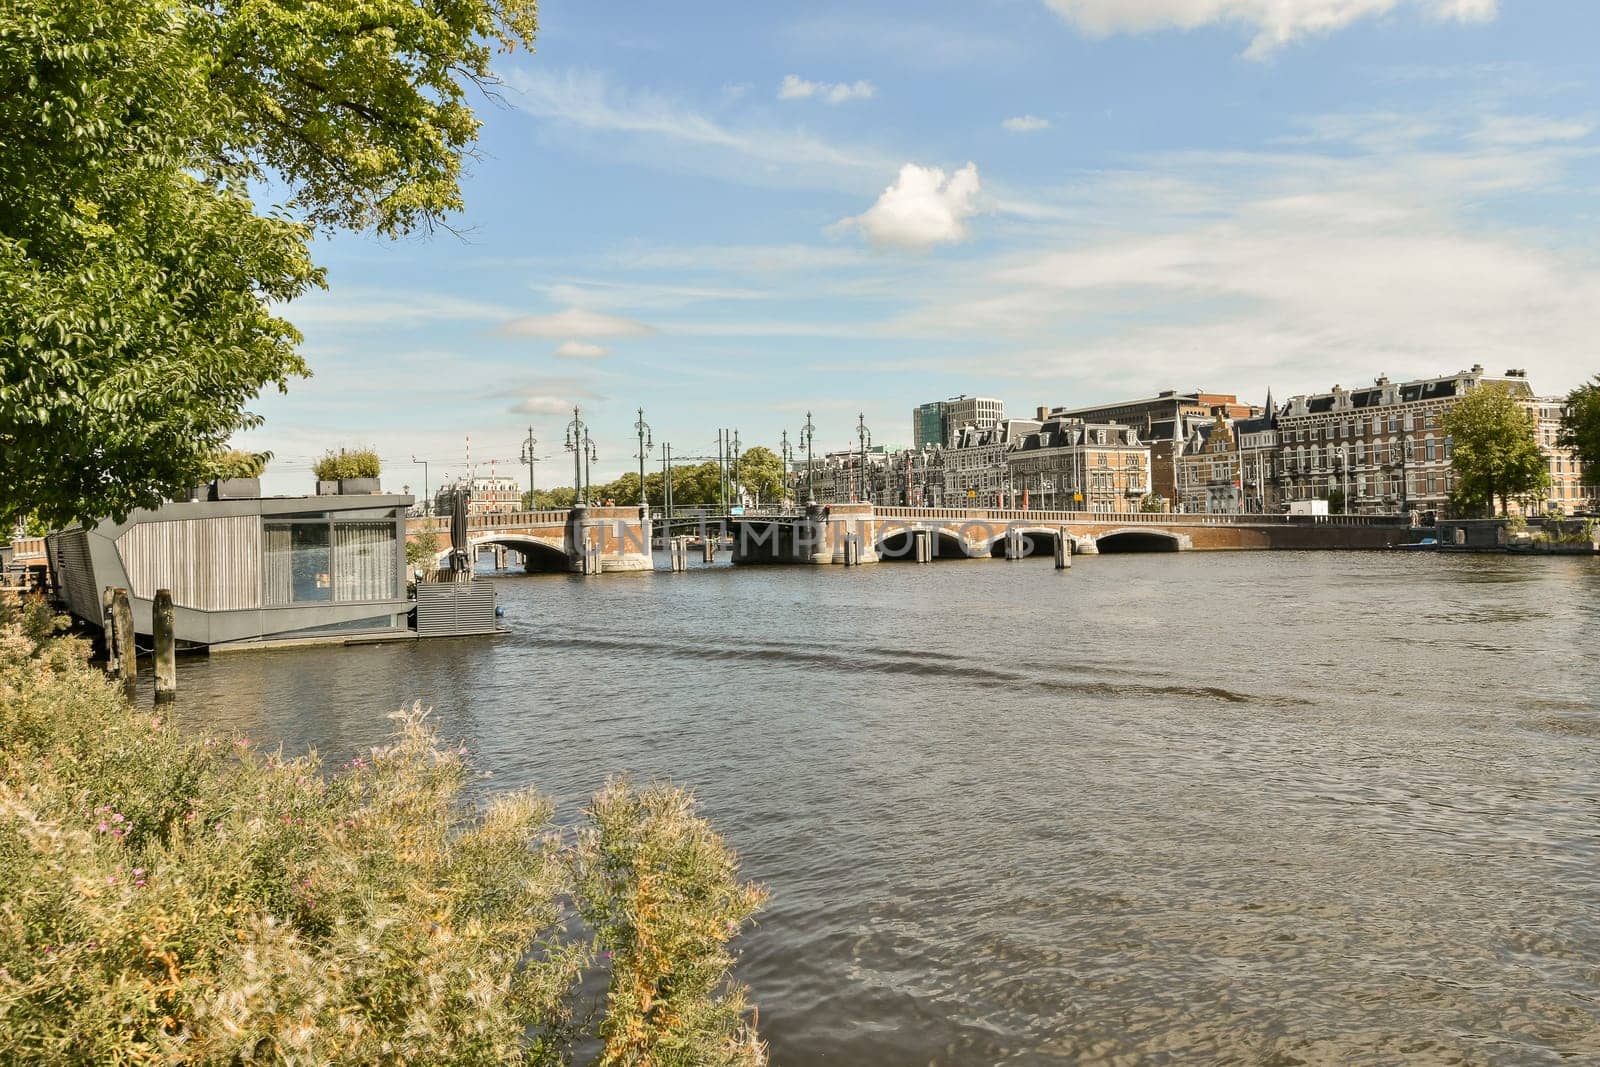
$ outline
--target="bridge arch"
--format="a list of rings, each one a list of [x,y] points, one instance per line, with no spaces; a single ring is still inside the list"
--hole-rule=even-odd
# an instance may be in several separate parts
[[[1098,553],[1167,552],[1182,551],[1192,547],[1187,537],[1156,527],[1118,529],[1100,533],[1094,539]]]
[[[536,538],[508,534],[487,536],[473,539],[469,542],[468,551],[475,557],[479,548],[498,545],[522,554],[525,570],[530,573],[566,572],[571,570],[571,562],[565,549]],[[448,549],[440,554],[439,561],[442,565],[448,559]]]
[[[911,526],[890,524],[881,529],[875,541],[875,550],[880,561],[898,561],[915,562],[916,555],[913,534],[917,532],[929,532],[932,538],[931,547],[934,559],[964,559],[970,556],[961,536],[956,530],[937,526]]]
[[[1044,527],[1018,527],[1013,529],[1023,536],[1023,558],[1038,556],[1054,556],[1058,539],[1065,535],[1060,528]],[[1004,531],[990,539],[988,554],[995,558],[1004,558],[1006,554],[1006,534]]]

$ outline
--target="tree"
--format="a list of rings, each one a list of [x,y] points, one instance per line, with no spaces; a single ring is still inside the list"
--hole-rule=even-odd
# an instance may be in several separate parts
[[[522,494],[522,505],[524,510],[555,510],[570,509],[576,501],[576,491],[570,487],[558,487],[550,490],[542,489],[536,490],[530,494],[526,492]]]
[[[1535,497],[1550,486],[1549,464],[1538,443],[1532,413],[1522,405],[1507,383],[1492,382],[1479,385],[1445,412],[1440,423],[1452,442],[1455,483],[1454,498],[1458,505],[1473,509],[1487,504],[1492,510],[1497,499],[1502,513],[1508,513],[1511,498]]]
[[[1600,483],[1600,374],[1593,381],[1577,388],[1568,394],[1558,444],[1573,450],[1584,466],[1589,482]]]
[[[405,548],[407,565],[413,569],[420,569],[426,574],[431,574],[436,570],[439,550],[439,538],[437,532],[430,527],[418,532],[407,540]]]
[[[740,456],[738,467],[739,480],[747,490],[759,500],[774,503],[781,501],[783,494],[783,459],[765,446],[754,446]]]
[[[1140,511],[1146,513],[1156,513],[1163,512],[1166,506],[1164,498],[1157,494],[1151,493],[1144,496],[1141,500]]]
[[[431,227],[460,206],[459,170],[478,128],[465,93],[492,83],[491,53],[532,41],[536,0],[310,0],[290,5],[220,0],[14,0],[0,12],[0,407],[0,527],[31,511],[55,526],[113,516],[175,496],[215,473],[211,461],[235,432],[260,423],[245,407],[263,388],[309,372],[296,350],[301,335],[274,309],[324,282],[307,249],[313,228],[370,228],[388,236]],[[251,189],[283,189],[283,202],[257,210]]]

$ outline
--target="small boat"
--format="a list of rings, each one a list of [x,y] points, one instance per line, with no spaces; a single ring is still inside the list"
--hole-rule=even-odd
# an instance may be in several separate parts
[[[1439,548],[1439,543],[1437,538],[1424,538],[1417,542],[1399,545],[1398,548],[1406,550],[1435,550]]]

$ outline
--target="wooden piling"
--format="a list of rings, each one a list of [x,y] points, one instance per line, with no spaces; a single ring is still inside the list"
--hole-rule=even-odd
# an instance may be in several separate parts
[[[687,571],[688,545],[688,538],[684,536],[671,537],[669,542],[670,548],[670,567],[672,571],[680,573]]]
[[[112,604],[112,632],[117,651],[118,672],[121,677],[126,694],[131,698],[136,691],[137,677],[137,650],[132,612],[127,589],[114,589]]]
[[[1055,546],[1055,570],[1068,570],[1071,566],[1071,543],[1064,531],[1057,534]]]
[[[702,537],[702,552],[703,562],[709,564],[715,561],[716,550],[717,546],[716,537],[708,531]]]
[[[175,700],[177,688],[176,658],[175,615],[172,593],[166,589],[158,589],[155,594],[152,612],[152,620],[154,648],[154,698],[157,705]]]
[[[115,598],[115,589],[109,585],[103,588],[102,601],[102,636],[106,654],[106,670],[108,674],[118,674],[119,664],[115,635],[115,623],[113,607]]]

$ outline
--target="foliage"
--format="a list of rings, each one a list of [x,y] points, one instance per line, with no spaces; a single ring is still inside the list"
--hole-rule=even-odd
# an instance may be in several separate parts
[[[1573,390],[1567,397],[1558,444],[1564,447],[1573,449],[1585,467],[1590,482],[1600,484],[1600,374],[1593,381]]]
[[[1166,506],[1164,498],[1157,494],[1151,493],[1146,495],[1141,499],[1140,511],[1146,513],[1156,513],[1164,511]]]
[[[213,456],[212,468],[217,478],[226,479],[240,479],[257,478],[264,472],[271,457],[271,452],[255,453],[237,449],[230,449]]]
[[[381,469],[380,459],[376,451],[370,448],[350,450],[340,448],[336,454],[331,449],[313,464],[313,473],[318,480],[335,480],[379,477]]]
[[[1343,514],[1346,510],[1346,495],[1344,490],[1339,488],[1332,488],[1327,491],[1326,497],[1330,514]]]
[[[570,487],[557,487],[549,490],[542,489],[536,490],[532,494],[525,492],[522,496],[522,506],[524,510],[564,510],[573,507],[577,497],[576,490]]]
[[[755,446],[739,455],[738,480],[757,500],[772,503],[780,501],[783,494],[783,460],[780,456],[764,446]]]
[[[1551,482],[1547,461],[1537,441],[1532,413],[1522,406],[1506,383],[1483,383],[1455,403],[1444,414],[1440,424],[1453,441],[1454,498],[1457,505],[1471,508],[1500,501],[1500,511],[1508,512],[1511,498],[1536,496],[1547,490]]]
[[[459,169],[478,126],[464,99],[470,85],[488,85],[490,51],[532,41],[535,0],[311,0],[289,5],[236,0],[13,0],[0,10],[0,396],[0,526],[34,510],[50,526],[115,517],[181,493],[214,473],[210,462],[236,431],[260,423],[244,406],[270,384],[281,389],[307,369],[296,350],[301,335],[273,309],[324,283],[307,250],[313,226],[371,227],[388,235],[428,226],[460,206]],[[250,189],[284,188],[287,203],[258,211]]]
[[[729,942],[760,899],[760,890],[738,882],[735,859],[679,791],[610,784],[595,798],[590,827],[574,837],[551,828],[552,804],[530,791],[501,795],[474,809],[459,800],[471,774],[464,749],[442,744],[421,710],[401,714],[394,741],[334,769],[313,754],[295,758],[188,734],[128,704],[104,676],[88,667],[82,642],[28,633],[9,619],[0,624],[0,1062],[553,1064],[567,1061],[578,1042],[600,1040],[615,1064],[763,1064],[766,1054],[746,1024],[741,991],[725,985]],[[608,971],[614,989],[592,1031],[579,990]],[[596,924],[586,931],[566,913],[574,893]]]
[[[420,569],[426,574],[431,574],[436,570],[438,557],[440,550],[440,540],[436,531],[430,527],[409,538],[406,543],[406,561],[411,570]]]
[[[658,787],[635,793],[622,781],[611,781],[586,811],[592,825],[579,834],[575,868],[579,911],[612,961],[605,1016],[599,1030],[605,1046],[598,1062],[605,1067],[639,1064],[746,1064],[763,1062],[764,1055],[752,1027],[745,1023],[745,991],[737,985],[719,993],[732,962],[726,942],[758,909],[766,895],[758,886],[738,883],[733,855],[704,821],[693,817],[693,800],[680,790]]]

